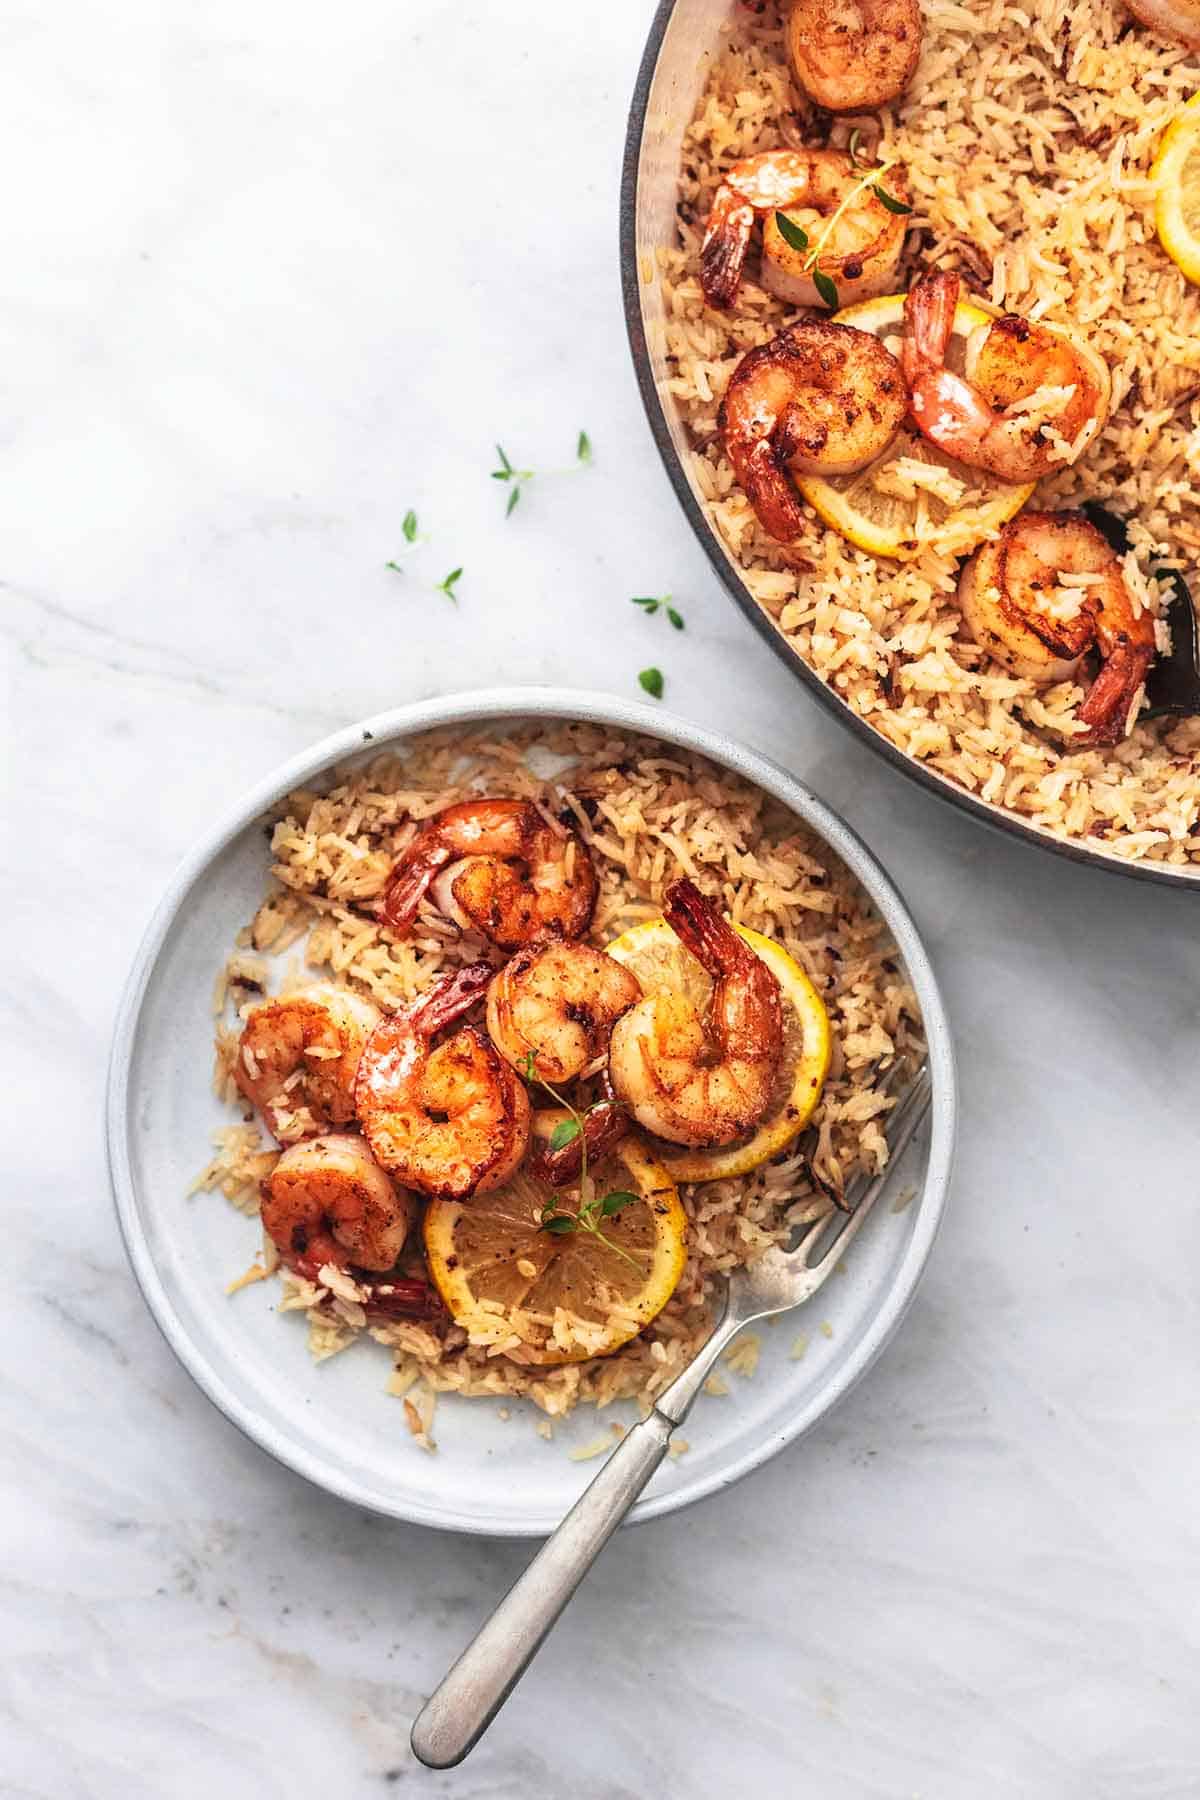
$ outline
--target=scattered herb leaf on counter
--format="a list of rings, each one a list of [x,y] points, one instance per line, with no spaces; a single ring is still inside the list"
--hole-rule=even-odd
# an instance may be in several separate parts
[[[496,448],[500,466],[491,472],[491,478],[512,485],[505,509],[505,517],[510,518],[517,505],[524,487],[538,472],[533,469],[516,468],[501,445],[497,443]],[[570,469],[553,469],[543,472],[549,475],[566,474],[591,463],[593,455],[591,440],[585,430],[579,430],[576,449],[576,464]]]
[[[662,699],[664,691],[664,678],[662,672],[656,667],[651,666],[639,672],[638,679],[642,688],[654,698]]]
[[[448,599],[457,602],[457,596],[454,590],[457,583],[463,573],[463,568],[459,567],[449,573],[442,582],[436,585],[436,591],[444,593]]]
[[[409,545],[415,542],[418,530],[418,520],[414,510],[410,509],[406,513],[402,525],[402,532]]]
[[[643,609],[647,616],[652,616],[662,607],[671,625],[677,630],[685,630],[685,623],[682,615],[671,603],[672,596],[667,594],[660,597],[632,597],[631,603]]]
[[[590,440],[586,431],[581,430],[578,437],[577,448],[577,458],[580,463],[589,463],[592,459],[592,448]]]

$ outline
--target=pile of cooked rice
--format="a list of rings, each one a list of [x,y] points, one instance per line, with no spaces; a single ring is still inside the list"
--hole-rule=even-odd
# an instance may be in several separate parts
[[[701,236],[721,173],[738,157],[781,146],[844,141],[852,125],[861,128],[864,155],[895,156],[905,167],[914,203],[899,289],[923,266],[959,269],[968,288],[1000,307],[1078,330],[1110,364],[1114,407],[1106,426],[1075,466],[1041,482],[1030,505],[1052,508],[1098,499],[1126,518],[1143,570],[1169,562],[1189,572],[1200,544],[1195,477],[1200,450],[1200,299],[1155,239],[1149,167],[1162,131],[1200,84],[1197,57],[1139,28],[1118,0],[1042,0],[1028,9],[1003,0],[926,0],[923,57],[906,96],[880,114],[842,122],[815,111],[791,82],[775,0],[759,8],[730,7],[724,45],[684,139],[678,246],[661,249],[668,383],[693,445],[690,472],[749,589],[790,643],[843,700],[893,744],[969,791],[1056,835],[1087,840],[1118,858],[1200,866],[1200,719],[1143,721],[1117,749],[1070,752],[1065,743],[1082,689],[1069,681],[1041,691],[1007,671],[966,640],[956,599],[956,559],[931,553],[905,565],[878,562],[820,524],[798,546],[782,547],[762,532],[717,438],[717,409],[739,357],[800,315],[747,279],[727,315],[705,307],[697,269]]]
[[[919,1054],[922,1042],[915,999],[883,926],[856,882],[795,816],[755,788],[693,754],[597,726],[545,724],[497,734],[494,728],[440,730],[337,774],[328,792],[294,792],[283,804],[272,834],[272,886],[217,979],[217,1091],[243,1118],[217,1132],[217,1152],[196,1187],[220,1191],[246,1214],[257,1214],[259,1189],[277,1154],[235,1087],[231,1073],[244,1015],[275,983],[279,991],[330,978],[392,1009],[421,991],[441,972],[487,954],[484,942],[441,920],[400,942],[371,913],[394,860],[429,816],[475,792],[530,797],[580,833],[594,860],[601,887],[589,939],[599,947],[639,920],[659,916],[665,886],[685,872],[733,917],[780,942],[809,975],[829,1010],[834,1050],[827,1084],[810,1126],[789,1153],[745,1177],[680,1189],[688,1221],[687,1263],[674,1297],[643,1333],[610,1357],[556,1368],[522,1366],[450,1322],[368,1321],[369,1292],[348,1275],[325,1268],[318,1284],[280,1267],[270,1240],[231,1292],[277,1273],[283,1289],[278,1309],[307,1315],[310,1349],[320,1359],[341,1350],[364,1331],[395,1354],[390,1390],[405,1399],[410,1429],[426,1448],[436,1393],[528,1397],[548,1415],[562,1415],[582,1399],[600,1404],[631,1396],[645,1405],[682,1370],[711,1328],[709,1305],[715,1277],[786,1241],[798,1223],[825,1216],[855,1173],[882,1169],[888,1157],[882,1122],[895,1100],[879,1090],[884,1074]],[[418,1244],[409,1273],[424,1274]]]

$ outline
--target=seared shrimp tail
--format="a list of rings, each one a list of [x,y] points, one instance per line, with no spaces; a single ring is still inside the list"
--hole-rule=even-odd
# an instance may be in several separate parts
[[[453,860],[455,853],[450,846],[436,840],[431,835],[395,866],[384,890],[379,906],[379,915],[383,923],[402,935],[406,935],[412,930],[421,902],[437,874]]]
[[[431,1037],[456,1021],[483,997],[495,972],[489,963],[481,960],[458,969],[441,979],[416,1003],[410,1016],[412,1026],[424,1036]]]
[[[1091,687],[1078,709],[1077,719],[1091,728],[1086,736],[1073,738],[1071,748],[1106,748],[1116,746],[1126,735],[1130,712],[1155,655],[1154,647],[1124,641],[1118,643],[1101,667]]]
[[[961,293],[961,278],[954,272],[930,271],[920,277],[905,297],[904,312],[906,334],[902,349],[902,359],[905,375],[911,381],[926,369],[941,368],[952,333],[955,316]]]
[[[701,285],[705,298],[711,306],[724,309],[732,305],[738,293],[751,238],[755,215],[754,208],[747,202],[739,203],[730,189],[723,185],[718,192],[702,244],[700,258]]]
[[[555,1187],[563,1186],[578,1180],[581,1175],[585,1148],[589,1165],[594,1166],[629,1134],[632,1122],[622,1106],[614,1099],[598,1101],[584,1116],[582,1132],[557,1150],[551,1149],[548,1143],[539,1143],[531,1150],[526,1164],[533,1178]]]
[[[664,898],[664,917],[682,943],[711,975],[728,974],[758,964],[758,960],[691,880],[685,877],[672,884]]]

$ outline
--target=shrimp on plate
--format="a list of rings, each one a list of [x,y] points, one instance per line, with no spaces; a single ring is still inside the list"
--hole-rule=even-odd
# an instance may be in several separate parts
[[[901,365],[875,336],[851,326],[813,320],[787,328],[768,344],[748,351],[736,367],[720,409],[718,426],[735,473],[763,528],[779,542],[790,543],[804,532],[806,523],[800,499],[786,471],[830,475],[850,473],[867,466],[887,449],[903,422],[907,401]]]
[[[1100,668],[1076,715],[1088,732],[1070,739],[1071,749],[1114,745],[1129,733],[1137,698],[1156,651],[1155,621],[1148,611],[1136,611],[1120,561],[1100,532],[1080,513],[1025,512],[1007,525],[995,541],[983,544],[968,561],[959,579],[958,594],[965,621],[975,641],[1022,678],[1048,683],[1072,679],[1089,653],[1099,653]]]
[[[509,798],[481,798],[452,805],[430,819],[394,867],[382,899],[381,915],[385,923],[404,936],[411,933],[422,898],[428,893],[439,911],[463,929],[474,930],[501,949],[513,951],[551,931],[567,939],[581,936],[590,922],[598,889],[596,872],[585,844],[575,832],[552,823],[532,802]]]
[[[663,910],[667,922],[712,978],[713,986],[706,1017],[702,1019],[686,996],[665,989],[645,996],[617,1020],[610,1043],[609,1070],[616,1095],[645,1129],[671,1142],[697,1147],[726,1144],[754,1128],[769,1105],[783,1053],[784,1032],[779,981],[689,879],[678,880],[667,890]]]
[[[258,1109],[278,1142],[288,1144],[352,1121],[355,1115],[354,1086],[359,1059],[368,1036],[381,1017],[375,1005],[344,989],[318,984],[254,1007],[246,1020],[233,1069],[234,1080],[245,1097]]]
[[[579,943],[553,942],[521,951],[493,976],[487,995],[487,1024],[492,1041],[514,1067],[522,1071],[530,1067],[537,1078],[557,1085],[576,1079],[606,1048],[613,1024],[642,994],[638,977],[603,952]]]
[[[731,307],[739,289],[756,216],[763,216],[762,285],[783,300],[802,306],[826,305],[815,278],[822,274],[834,283],[840,306],[892,290],[904,243],[909,192],[900,170],[885,164],[870,181],[848,153],[835,150],[778,148],[735,162],[717,190],[702,243],[700,261],[702,290],[710,306]],[[774,215],[782,211],[814,248],[796,248],[788,243]],[[880,185],[902,212],[890,209],[875,191]]]
[[[456,1200],[500,1186],[517,1168],[527,1148],[530,1128],[530,1106],[526,1088],[483,1032],[470,1023],[437,1045],[432,1041],[481,999],[494,973],[489,963],[479,962],[445,975],[411,1005],[384,1019],[368,1039],[359,1067],[355,1098],[359,1120],[376,1159],[399,1181],[429,1195]]]
[[[1108,365],[1090,348],[1056,331],[1010,314],[971,334],[963,376],[945,366],[962,284],[957,273],[929,271],[914,284],[904,303],[906,330],[901,359],[908,387],[910,414],[920,432],[950,456],[1005,481],[1024,484],[1070,464],[1096,435],[1107,417],[1111,387]]]
[[[1200,0],[1126,0],[1127,7],[1143,25],[1165,37],[1192,49],[1200,48]]]
[[[796,81],[817,105],[831,112],[871,111],[898,97],[909,85],[920,57],[923,25],[919,0],[794,0],[786,21],[787,52]]]
[[[394,1268],[417,1216],[415,1195],[395,1185],[376,1160],[362,1136],[340,1132],[309,1139],[285,1150],[262,1186],[261,1220],[287,1266],[312,1279],[324,1264],[383,1272]]]

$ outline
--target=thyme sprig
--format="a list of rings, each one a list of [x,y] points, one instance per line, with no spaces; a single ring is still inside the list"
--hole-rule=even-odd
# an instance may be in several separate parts
[[[633,1257],[603,1232],[600,1221],[617,1215],[627,1206],[636,1202],[638,1196],[626,1190],[610,1190],[602,1195],[590,1190],[585,1122],[592,1106],[581,1113],[560,1090],[536,1073],[536,1051],[530,1049],[522,1073],[528,1085],[539,1087],[570,1115],[555,1126],[549,1141],[550,1151],[556,1151],[579,1138],[580,1144],[579,1208],[575,1214],[558,1207],[558,1194],[551,1193],[542,1209],[540,1228],[556,1235],[566,1235],[583,1229],[628,1263],[640,1276],[643,1272]]]
[[[913,211],[911,207],[888,192],[882,185],[883,179],[900,159],[892,157],[873,165],[847,192],[827,220],[814,241],[782,211],[776,210],[774,217],[780,234],[791,248],[805,253],[803,266],[806,271],[811,271],[814,285],[825,304],[835,310],[840,304],[837,286],[831,277],[817,266],[821,255],[841,218],[858,197],[869,188],[889,213],[905,216]],[[855,160],[856,144],[851,152],[851,161]]]
[[[518,504],[525,486],[538,474],[538,470],[518,468],[513,464],[502,446],[496,443],[496,450],[500,466],[491,472],[491,478],[509,485],[510,489],[504,516],[509,519]],[[570,467],[543,471],[543,476],[571,473],[591,463],[593,454],[590,438],[585,430],[580,430],[577,440],[575,465]]]
[[[647,616],[652,616],[661,608],[665,611],[665,615],[674,629],[682,631],[685,627],[683,616],[671,603],[672,597],[669,593],[660,597],[633,597],[630,602],[643,610]]]

